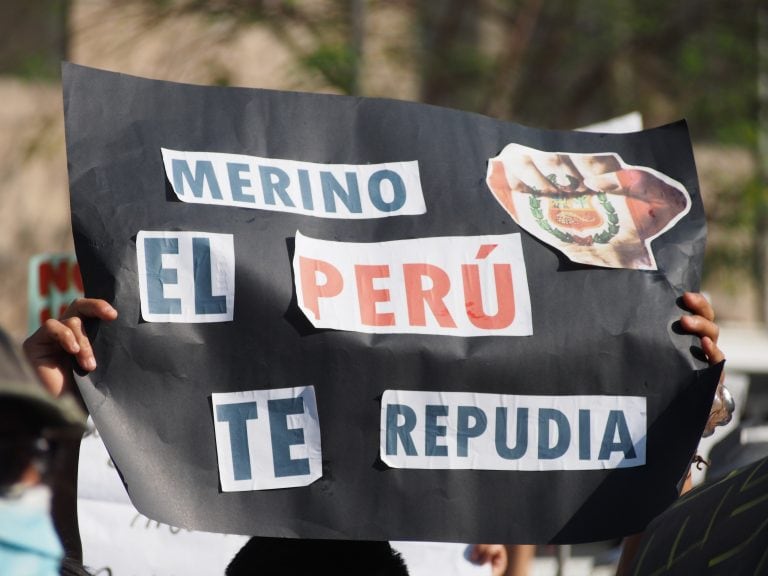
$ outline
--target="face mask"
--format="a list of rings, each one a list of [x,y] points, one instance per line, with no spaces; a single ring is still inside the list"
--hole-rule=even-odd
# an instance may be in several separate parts
[[[46,485],[38,485],[23,490],[18,496],[13,495],[0,497],[0,564],[3,568],[3,573],[36,576],[47,576],[58,575],[63,554],[63,549],[54,527],[50,514],[51,491]]]

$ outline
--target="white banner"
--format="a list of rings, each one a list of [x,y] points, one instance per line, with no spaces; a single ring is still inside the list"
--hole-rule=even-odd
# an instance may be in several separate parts
[[[646,399],[642,397],[618,396],[523,396],[475,393],[388,390],[383,393],[381,412],[380,457],[388,465],[395,468],[516,470],[579,470],[633,467],[645,465]]]
[[[526,336],[532,334],[531,306],[524,258],[519,234],[458,237],[423,238],[376,243],[351,243],[312,239],[297,232],[293,263],[296,293],[300,308],[315,327],[371,333],[409,333],[460,336]]]
[[[232,321],[234,312],[235,264],[233,235],[201,232],[188,232],[164,231],[156,232],[140,231],[137,236],[137,257],[142,317],[146,322],[165,322],[192,323]]]
[[[322,476],[322,457],[319,422],[314,387],[305,387],[212,394],[212,398],[220,481],[224,492],[284,488],[308,485]]]
[[[183,202],[220,205],[294,213],[326,218],[357,219],[381,218],[391,216],[424,214],[426,210],[417,161],[354,165],[342,164],[326,164],[212,152],[192,152],[161,149],[167,178],[177,197]]]

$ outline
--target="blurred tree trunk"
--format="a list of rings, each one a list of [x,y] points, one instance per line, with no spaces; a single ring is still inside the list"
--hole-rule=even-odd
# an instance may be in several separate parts
[[[67,57],[67,43],[68,39],[67,22],[69,7],[69,0],[1,0],[0,5],[0,74],[9,74],[33,80],[54,80],[58,78],[61,60]]]
[[[69,15],[71,7],[71,3],[70,0],[61,0],[59,19],[59,27],[61,31],[60,46],[61,59],[65,61],[69,60],[70,52],[69,41],[70,37],[69,30]]]
[[[365,44],[366,0],[351,0],[351,56],[352,60],[351,83],[351,88],[350,92],[352,95],[359,96],[363,94],[363,88],[361,84],[361,71],[363,67],[365,59],[364,48]]]
[[[615,56],[611,65],[612,105],[606,116],[616,116],[631,110],[633,105],[633,96],[635,92],[634,79],[634,72],[632,64],[630,47],[633,41],[632,26],[634,19],[632,0],[616,0],[615,6],[619,17],[614,18],[612,27],[613,39],[612,51]]]
[[[525,0],[515,12],[514,17],[510,19],[505,36],[506,41],[488,84],[480,112],[494,117],[507,118],[511,115],[519,82],[519,70],[528,50],[532,36],[537,24],[542,4],[542,0]]]
[[[757,80],[758,102],[758,144],[757,148],[758,160],[758,186],[757,211],[755,227],[755,277],[757,285],[759,313],[759,320],[763,323],[768,323],[768,188],[768,6],[764,3],[758,7],[758,76]]]
[[[457,88],[456,83],[456,56],[462,44],[471,44],[475,33],[474,26],[476,22],[470,0],[449,0],[442,2],[417,2],[418,26],[422,48],[422,74],[421,101],[441,105],[449,105],[451,96]]]

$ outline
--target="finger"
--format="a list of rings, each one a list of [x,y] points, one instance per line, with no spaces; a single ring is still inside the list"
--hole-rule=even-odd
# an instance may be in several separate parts
[[[695,315],[701,316],[711,321],[715,321],[715,313],[713,308],[708,299],[700,293],[686,292],[682,295],[683,303],[687,309]]]
[[[83,322],[80,316],[73,316],[63,320],[62,323],[68,327],[77,342],[78,351],[74,353],[78,364],[85,370],[90,372],[96,368],[96,361],[90,341],[84,329]]]
[[[556,193],[558,190],[544,175],[538,168],[532,157],[533,154],[540,155],[548,154],[530,148],[519,145],[511,145],[506,147],[502,153],[501,158],[505,165],[507,176],[512,186],[515,179],[530,187],[544,193]],[[549,156],[557,156],[555,155],[549,154]]]
[[[705,317],[698,315],[685,315],[680,318],[681,327],[688,333],[703,338],[709,338],[716,344],[719,337],[719,326],[711,320]]]
[[[530,155],[531,160],[540,174],[545,176],[546,180],[551,183],[554,182],[558,186],[574,192],[579,191],[585,191],[582,182],[582,176],[567,155],[547,153],[538,151],[532,151]]]
[[[600,154],[596,155],[586,154],[571,154],[570,158],[576,168],[585,178],[597,175],[615,172],[621,169],[621,165],[615,155],[611,154]]]
[[[60,320],[50,319],[45,322],[41,328],[30,341],[30,346],[39,345],[47,348],[47,342],[51,342],[57,344],[61,349],[70,354],[77,354],[80,350],[80,346],[77,338],[71,329]]]
[[[118,313],[108,302],[102,299],[86,298],[78,298],[72,302],[62,316],[63,319],[80,316],[105,320],[113,320],[117,318]]]
[[[704,336],[701,340],[701,346],[710,364],[717,364],[725,359],[725,355],[711,338]]]
[[[612,192],[623,188],[621,181],[615,172],[602,174],[592,175],[584,178],[584,186],[590,190],[606,192]]]

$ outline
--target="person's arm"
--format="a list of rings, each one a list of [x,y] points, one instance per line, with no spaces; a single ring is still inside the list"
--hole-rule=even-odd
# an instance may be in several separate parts
[[[699,293],[685,292],[682,297],[683,305],[692,313],[680,317],[680,324],[685,332],[699,337],[702,349],[709,364],[714,365],[724,360],[725,356],[718,346],[719,328],[715,321],[715,311],[705,296]],[[623,576],[628,573],[633,560],[638,551],[643,533],[639,533],[624,538],[622,553],[617,570],[617,576]],[[683,494],[691,488],[690,478],[687,477],[682,490]],[[706,426],[714,428],[715,423],[708,422]],[[721,375],[720,387],[724,380],[724,374]],[[713,421],[713,413],[709,419]]]
[[[117,312],[107,301],[95,299],[77,299],[67,309],[60,320],[49,320],[25,341],[23,347],[26,356],[44,386],[54,395],[72,394],[79,398],[73,376],[73,359],[82,370],[89,372],[96,368],[96,362],[90,342],[84,329],[83,320],[87,318],[110,321],[117,317]],[[77,479],[80,438],[61,440],[58,450],[57,467],[52,480],[52,517],[67,557],[81,562],[82,552],[77,514]]]

